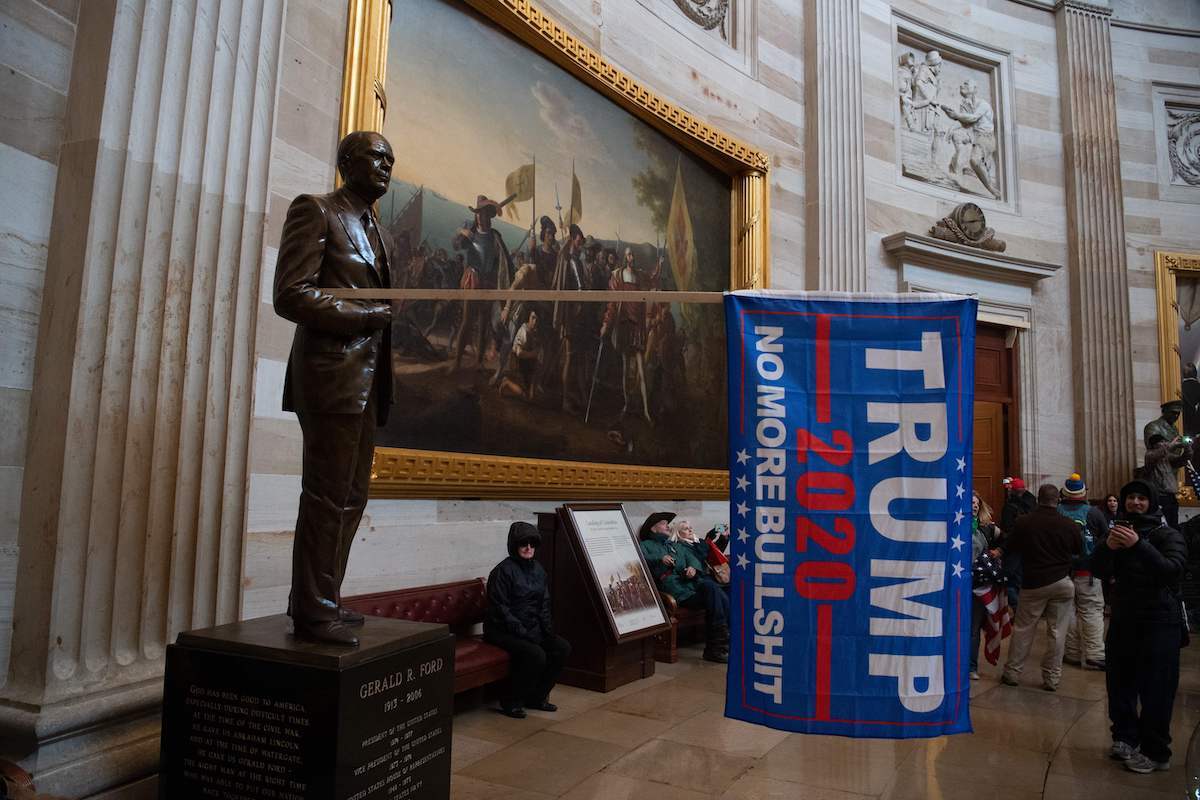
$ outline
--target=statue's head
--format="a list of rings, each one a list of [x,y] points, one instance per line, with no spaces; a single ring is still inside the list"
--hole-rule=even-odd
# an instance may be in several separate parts
[[[977,95],[978,89],[977,83],[971,79],[966,79],[960,84],[959,89],[960,94],[963,98],[972,99]]]
[[[936,75],[940,73],[942,62],[942,58],[938,50],[930,50],[927,54],[925,60],[925,65],[929,67],[932,72]]]
[[[373,202],[384,195],[388,190],[394,158],[391,146],[381,134],[371,131],[356,131],[345,136],[339,144],[337,154],[337,167],[346,187],[367,202]]]

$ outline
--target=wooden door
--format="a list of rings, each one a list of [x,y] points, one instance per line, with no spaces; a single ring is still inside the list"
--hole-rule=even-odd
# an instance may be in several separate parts
[[[1003,492],[1001,481],[1005,475],[1005,449],[1006,429],[1004,404],[995,401],[977,400],[974,405],[973,487],[992,509],[997,519],[1003,503]]]
[[[981,323],[977,328],[975,362],[975,417],[973,450],[974,464],[973,486],[997,515],[1003,503],[1004,493],[1001,481],[1005,475],[1019,475],[1019,467],[1016,392],[1016,365],[1014,350],[1006,345],[1006,328]]]

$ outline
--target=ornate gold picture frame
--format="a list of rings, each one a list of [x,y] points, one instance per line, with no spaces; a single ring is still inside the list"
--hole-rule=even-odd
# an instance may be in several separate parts
[[[1194,436],[1200,433],[1200,376],[1195,375],[1195,366],[1200,360],[1200,319],[1195,319],[1200,310],[1200,253],[1187,253],[1155,251],[1156,283],[1158,302],[1158,334],[1160,361],[1160,402],[1183,400],[1184,412],[1176,423],[1183,433]],[[1197,505],[1198,499],[1180,469],[1180,502],[1185,505]]]
[[[767,156],[710,126],[662,98],[612,65],[526,0],[459,0],[464,7],[478,14],[540,55],[728,178],[730,193],[730,289],[764,288],[768,285]],[[581,499],[722,499],[728,496],[728,472],[722,469],[690,469],[595,462],[485,455],[474,453],[377,447],[371,491],[373,497],[545,498],[566,497]],[[393,7],[410,0],[350,0],[340,133],[363,129],[383,130],[389,103],[400,108],[405,98],[387,98],[388,33]]]

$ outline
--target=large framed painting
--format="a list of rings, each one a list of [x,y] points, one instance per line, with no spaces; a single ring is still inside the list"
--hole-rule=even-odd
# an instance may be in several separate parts
[[[1200,253],[1187,253],[1155,251],[1158,307],[1161,401],[1183,400],[1183,411],[1176,424],[1186,436],[1200,437],[1200,329]],[[1181,480],[1180,501],[1186,504],[1197,505],[1197,497],[1187,481]]]
[[[372,495],[437,497],[718,498],[727,495],[723,317],[721,291],[766,286],[766,158],[649,92],[524,0],[352,0],[342,127],[381,129],[397,153],[390,189],[377,208],[396,245],[390,264],[393,288],[426,290],[422,298],[401,300],[393,332],[393,365],[397,394],[389,422],[378,431]],[[535,299],[463,299],[461,291],[481,290],[540,291]],[[640,299],[625,301],[612,295],[629,291]]]
[[[564,505],[558,512],[580,562],[586,564],[594,593],[607,621],[610,641],[618,644],[660,632],[670,627],[668,615],[632,528],[621,504],[585,504],[574,503]]]

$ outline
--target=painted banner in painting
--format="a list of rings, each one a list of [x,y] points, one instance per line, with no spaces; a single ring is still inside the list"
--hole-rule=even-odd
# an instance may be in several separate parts
[[[785,730],[862,737],[924,737],[970,731],[968,661],[971,578],[971,458],[976,300],[942,295],[825,295],[766,292],[727,294],[731,519],[731,639],[726,716]]]

